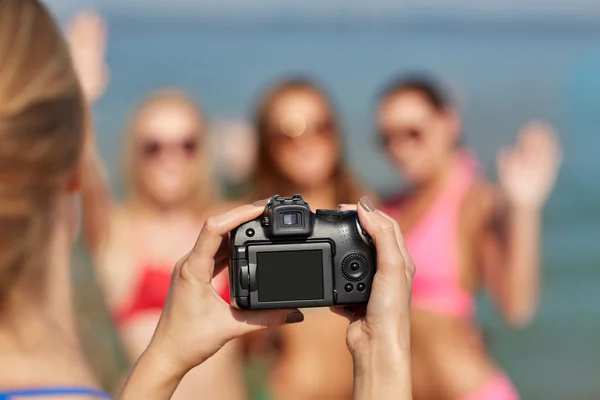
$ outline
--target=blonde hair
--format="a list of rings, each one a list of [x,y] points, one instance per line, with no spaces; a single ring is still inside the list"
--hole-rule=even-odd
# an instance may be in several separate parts
[[[0,0],[0,285],[0,301],[5,301],[15,282],[25,276],[35,276],[38,282],[44,282],[42,265],[52,226],[52,213],[57,195],[75,169],[83,149],[84,137],[84,108],[82,93],[68,53],[68,49],[57,26],[48,12],[38,0]]]
[[[206,121],[200,105],[192,96],[179,89],[164,89],[151,94],[142,100],[133,113],[124,131],[125,143],[123,157],[123,174],[125,181],[127,202],[131,202],[145,195],[141,181],[137,173],[139,169],[137,165],[139,158],[139,140],[136,129],[143,115],[148,109],[169,105],[174,105],[188,111],[190,116],[195,120],[197,133],[199,137],[199,149],[196,157],[198,174],[198,179],[189,202],[192,211],[199,213],[205,212],[206,208],[213,205],[217,197],[217,187],[211,169],[211,161],[209,151],[209,143],[206,130]]]

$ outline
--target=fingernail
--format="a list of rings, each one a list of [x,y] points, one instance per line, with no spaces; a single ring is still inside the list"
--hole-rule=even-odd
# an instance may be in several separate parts
[[[286,317],[285,323],[288,324],[298,323],[303,321],[304,320],[304,316],[301,312],[297,311],[299,312],[294,312],[290,314]]]
[[[370,199],[366,196],[362,196],[359,202],[365,211],[370,212],[374,212],[376,209],[374,205]]]
[[[259,200],[252,203],[253,206],[258,207],[263,207],[267,205],[269,200],[270,199],[261,199],[263,200]]]

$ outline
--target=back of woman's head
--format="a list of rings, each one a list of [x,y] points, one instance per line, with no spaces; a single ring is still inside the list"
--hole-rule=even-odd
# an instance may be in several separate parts
[[[0,301],[4,301],[9,294],[9,289],[25,276],[38,277],[37,282],[43,281],[43,269],[39,264],[43,259],[53,224],[52,216],[55,200],[76,167],[83,147],[83,135],[84,113],[81,91],[73,69],[67,47],[58,28],[47,11],[38,0],[0,0]]]
[[[271,85],[260,97],[255,115],[256,131],[259,137],[255,197],[266,197],[276,194],[291,195],[304,189],[316,180],[324,179],[335,188],[336,201],[343,203],[356,202],[362,193],[362,189],[345,164],[341,153],[343,137],[339,120],[332,101],[323,88],[312,80],[300,76],[280,80]],[[315,147],[306,152],[300,147],[294,147],[294,143],[298,144],[307,139],[307,143],[319,144],[328,143],[320,152]],[[288,129],[302,128],[298,135],[286,131],[285,124],[294,123]],[[291,154],[298,158],[302,158],[301,163],[285,157]],[[302,104],[290,103],[290,96],[294,96]],[[306,104],[308,98],[312,104],[308,110]],[[330,171],[329,175],[319,178],[325,171]],[[308,130],[314,131],[311,136],[307,134]]]

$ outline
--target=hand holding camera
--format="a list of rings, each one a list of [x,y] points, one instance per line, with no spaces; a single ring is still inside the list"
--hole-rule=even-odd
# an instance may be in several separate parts
[[[406,251],[398,225],[388,217],[376,210],[368,199],[363,197],[357,211],[319,210],[313,214],[301,197],[283,198],[276,196],[266,205],[246,205],[207,220],[193,250],[175,266],[168,298],[155,334],[148,348],[139,360],[120,398],[169,399],[186,372],[213,355],[228,341],[252,331],[304,320],[296,307],[343,306],[364,311],[349,315],[352,322],[348,329],[347,342],[355,361],[355,399],[410,399],[409,297],[414,267]],[[224,267],[230,258],[230,278],[232,299],[238,308],[228,306],[210,286],[211,278]],[[229,241],[224,237],[231,231]]]

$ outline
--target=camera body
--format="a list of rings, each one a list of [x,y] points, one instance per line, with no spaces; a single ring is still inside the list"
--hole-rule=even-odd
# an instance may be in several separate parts
[[[240,309],[262,309],[323,307],[342,305],[367,304],[376,267],[376,253],[372,240],[360,225],[356,211],[318,210],[314,213],[300,195],[285,198],[277,195],[271,198],[262,216],[239,226],[230,232],[229,239],[230,250],[229,271],[231,304]]]

